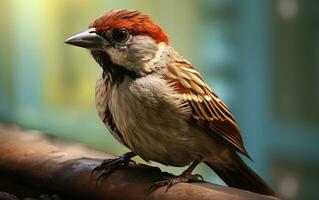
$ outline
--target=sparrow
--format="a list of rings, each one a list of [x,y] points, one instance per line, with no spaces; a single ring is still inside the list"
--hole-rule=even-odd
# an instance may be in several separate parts
[[[201,175],[192,175],[192,171],[199,163],[204,162],[229,186],[266,195],[274,195],[273,190],[251,169],[244,162],[238,154],[250,157],[244,146],[238,125],[229,109],[204,80],[199,71],[170,45],[168,36],[159,25],[154,22],[146,15],[138,11],[122,9],[113,9],[93,21],[85,31],[76,34],[64,41],[68,44],[88,49],[95,60],[103,70],[101,76],[97,79],[95,91],[96,107],[99,117],[112,135],[123,145],[132,151],[115,158],[105,160],[94,171],[99,171],[99,178],[108,176],[119,167],[127,166],[132,162],[131,158],[137,155],[146,161],[155,161],[166,165],[178,167],[189,166],[181,175],[168,177],[163,180],[155,181],[151,187],[156,188],[167,185],[167,189],[177,183],[201,180]]]

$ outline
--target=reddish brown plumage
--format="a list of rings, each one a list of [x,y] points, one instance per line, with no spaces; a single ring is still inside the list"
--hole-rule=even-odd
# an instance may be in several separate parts
[[[189,93],[189,89],[184,88],[178,81],[174,80],[170,80],[169,77],[165,77],[168,81],[169,79],[169,81],[176,90],[177,91],[181,94],[188,93]]]
[[[167,44],[169,43],[169,40],[167,34],[155,23],[146,15],[143,14],[138,11],[132,10],[111,10],[105,14],[100,17],[91,24],[90,27],[95,27],[97,32],[101,32],[106,31],[110,29],[121,28],[125,28],[133,35],[143,35],[148,36],[154,39],[158,43],[163,42]]]

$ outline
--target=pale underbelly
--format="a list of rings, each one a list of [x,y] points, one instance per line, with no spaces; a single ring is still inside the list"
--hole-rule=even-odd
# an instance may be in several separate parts
[[[212,139],[205,134],[190,127],[182,129],[177,129],[173,127],[169,127],[165,126],[151,129],[145,124],[141,123],[137,126],[130,126],[125,130],[121,131],[123,139],[129,148],[143,159],[147,161],[155,161],[165,165],[167,165],[179,167],[188,165],[193,161],[202,159],[212,154],[217,148]]]

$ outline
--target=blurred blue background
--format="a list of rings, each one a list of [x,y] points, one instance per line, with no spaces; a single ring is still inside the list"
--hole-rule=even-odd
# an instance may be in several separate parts
[[[246,146],[255,163],[248,162],[250,166],[269,182],[283,199],[319,199],[319,194],[316,190],[319,185],[319,52],[319,0],[186,0],[182,1],[164,0],[45,0],[2,0],[0,7],[0,121],[52,133],[63,139],[75,141],[116,155],[128,151],[109,135],[99,119],[95,110],[94,99],[95,80],[102,71],[85,50],[69,46],[63,43],[68,36],[85,29],[90,22],[104,12],[113,8],[132,8],[145,12],[163,27],[170,36],[171,44],[186,58],[199,68],[210,85],[232,110],[241,128]],[[222,184],[221,180],[203,164],[196,171],[202,173],[207,180]],[[152,162],[173,173],[180,173],[182,169],[162,166]]]

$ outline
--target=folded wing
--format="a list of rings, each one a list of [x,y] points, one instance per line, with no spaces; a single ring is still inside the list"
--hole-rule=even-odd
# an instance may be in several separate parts
[[[250,157],[245,149],[239,129],[231,113],[227,107],[209,87],[203,80],[202,76],[199,73],[193,66],[184,59],[180,59],[170,64],[165,73],[165,77],[181,95],[184,100],[188,102],[192,109],[192,117],[191,122],[204,132],[208,134],[229,146],[235,150],[250,158]]]

